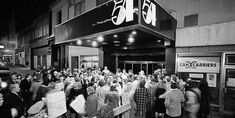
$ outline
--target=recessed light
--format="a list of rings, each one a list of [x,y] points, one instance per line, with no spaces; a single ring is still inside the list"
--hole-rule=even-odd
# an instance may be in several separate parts
[[[120,46],[120,44],[116,44],[113,46]]]
[[[116,34],[112,36],[115,38],[117,38],[119,36]]]
[[[138,33],[135,31],[136,30],[132,31],[132,33],[130,34],[135,35]]]
[[[158,43],[162,42],[160,41],[162,40],[157,40]]]
[[[100,43],[103,45],[107,45],[109,43],[104,42]]]
[[[82,41],[80,40],[81,39],[77,40],[76,44],[78,45],[82,45]]]
[[[103,36],[99,36],[97,39],[97,41],[102,42],[103,42],[104,38]]]
[[[135,39],[131,36],[128,38],[128,42],[130,43],[133,43]]]
[[[95,41],[92,42],[92,47],[97,47],[98,45],[99,44]]]
[[[113,43],[120,43],[120,41],[113,41]]]
[[[124,47],[122,48],[126,50],[127,48],[128,47]]]

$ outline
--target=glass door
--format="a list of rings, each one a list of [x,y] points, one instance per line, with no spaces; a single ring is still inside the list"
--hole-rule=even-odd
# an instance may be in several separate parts
[[[224,96],[224,110],[230,112],[228,111],[233,111],[234,113],[235,106],[234,102],[235,104],[235,68],[227,68],[226,71],[225,81]]]

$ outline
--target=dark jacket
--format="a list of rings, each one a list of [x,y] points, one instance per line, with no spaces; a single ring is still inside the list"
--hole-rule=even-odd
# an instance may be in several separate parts
[[[16,108],[18,113],[18,116],[15,118],[20,118],[23,114],[24,116],[24,104],[21,97],[18,95],[14,93],[10,92],[8,93],[7,93],[4,99],[6,101],[4,101],[9,108],[11,109],[12,108]]]

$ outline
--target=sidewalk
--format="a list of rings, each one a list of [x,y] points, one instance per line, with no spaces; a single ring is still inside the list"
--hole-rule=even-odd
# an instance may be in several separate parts
[[[34,70],[32,70],[28,68],[16,65],[7,65],[7,66],[12,72],[16,72],[22,75],[23,77],[27,74],[33,74]]]

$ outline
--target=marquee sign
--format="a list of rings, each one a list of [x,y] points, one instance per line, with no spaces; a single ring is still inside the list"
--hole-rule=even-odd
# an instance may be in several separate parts
[[[220,67],[220,58],[218,57],[178,57],[177,62],[178,73],[179,72],[195,72],[212,73],[219,73]]]
[[[113,0],[104,4],[78,16],[66,22],[55,27],[55,43],[57,43],[85,36],[102,32],[109,31],[120,28],[123,28],[131,26],[143,26],[148,27],[148,30],[152,30],[164,34],[169,37],[173,36],[169,34],[174,34],[176,27],[176,20],[168,13],[154,0]],[[170,31],[170,33],[164,31]]]

